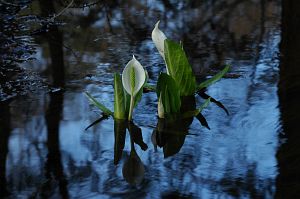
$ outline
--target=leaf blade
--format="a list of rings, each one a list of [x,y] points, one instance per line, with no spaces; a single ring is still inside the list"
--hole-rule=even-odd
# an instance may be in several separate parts
[[[159,99],[161,99],[162,104],[164,108],[164,114],[179,113],[181,105],[180,93],[176,82],[175,81],[172,77],[164,73],[161,73],[158,80],[156,92]]]
[[[113,112],[106,107],[101,103],[97,101],[94,97],[87,92],[85,92],[85,94],[90,101],[91,102],[97,107],[105,114],[111,116],[115,115],[114,114]]]
[[[211,85],[215,83],[221,79],[229,70],[230,69],[230,65],[226,65],[224,69],[215,75],[211,78],[199,84],[197,89],[198,91],[204,88],[206,88]]]
[[[165,59],[168,71],[171,77],[177,82],[180,92],[180,96],[186,96],[193,95],[195,91],[196,80],[192,70],[192,68],[189,63],[186,55],[185,52],[180,44],[178,44],[172,40],[166,39],[164,42],[165,55]]]
[[[190,111],[188,111],[182,114],[182,118],[187,118],[196,116],[197,118],[197,115],[201,113],[203,109],[207,107],[209,105],[211,98],[208,98],[200,107],[194,110]]]
[[[206,99],[210,98],[210,100],[213,104],[214,103],[219,107],[224,110],[227,115],[229,115],[229,111],[227,109],[221,102],[206,94],[205,92],[200,91],[196,93],[198,94],[198,95],[203,98]]]
[[[115,73],[114,76],[114,118],[117,119],[126,119],[128,114],[128,112],[126,109],[128,105],[125,103],[128,103],[126,99],[126,92],[125,92],[122,84],[121,75],[117,73]]]

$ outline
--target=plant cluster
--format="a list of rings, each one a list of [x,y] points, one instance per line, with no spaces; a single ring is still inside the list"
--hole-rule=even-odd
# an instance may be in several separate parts
[[[132,121],[133,110],[141,99],[143,92],[143,88],[146,88],[156,92],[158,99],[158,117],[161,119],[174,120],[197,117],[201,123],[203,125],[209,128],[207,123],[201,112],[211,102],[215,103],[222,108],[228,113],[227,109],[218,101],[209,96],[205,92],[207,87],[213,84],[223,77],[225,73],[229,70],[229,66],[227,66],[217,74],[211,78],[197,85],[196,79],[185,52],[182,44],[173,41],[167,38],[163,32],[159,28],[159,20],[152,31],[152,39],[158,51],[164,60],[166,67],[166,73],[160,73],[156,86],[151,86],[147,84],[148,77],[147,72],[137,59],[134,57],[128,62],[123,71],[122,75],[115,73],[114,78],[114,113],[86,92],[86,94],[92,103],[100,109],[105,117],[111,116],[115,119]],[[185,100],[191,97],[194,98],[196,94],[207,100],[198,108],[194,105],[186,109]]]

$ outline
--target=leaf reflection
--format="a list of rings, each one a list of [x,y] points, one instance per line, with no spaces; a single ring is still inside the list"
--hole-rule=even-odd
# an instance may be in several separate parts
[[[134,146],[134,143],[132,137],[130,138],[131,146],[131,150],[129,158],[126,160],[123,166],[122,171],[124,179],[130,184],[135,185],[139,185],[143,181],[145,170],[145,168],[139,156],[138,156]]]
[[[219,101],[218,101],[207,94],[205,92],[206,90],[204,89],[197,92],[197,93],[200,97],[204,99],[209,99],[210,97],[210,101],[214,103],[219,107],[223,109],[226,113],[228,116],[229,114],[229,112],[225,106]],[[203,126],[202,122],[201,123]]]
[[[143,141],[142,132],[141,128],[140,128],[137,126],[132,122],[131,121],[128,125],[128,129],[130,133],[131,139],[132,139],[134,143],[138,144],[143,151],[144,149],[144,151],[148,149],[148,148],[147,144]]]
[[[130,138],[130,155],[125,161],[122,167],[122,173],[125,181],[132,185],[139,185],[143,181],[145,172],[145,168],[135,148],[135,143],[144,151],[148,149],[147,144],[143,141],[142,129],[133,123],[132,121],[115,119],[114,122],[114,164],[117,165],[122,158],[123,151],[125,146],[126,134],[128,129],[129,134]],[[165,158],[172,156],[178,153],[181,149],[184,143],[189,130],[189,126],[193,123],[194,115],[190,117],[183,117],[179,115],[175,115],[174,117],[160,118],[159,117],[157,125],[152,134],[151,139],[156,151],[157,147],[163,148],[164,159]],[[194,95],[190,96],[181,97],[183,104],[179,112],[184,113],[195,110],[196,104],[196,100]],[[205,119],[200,112],[196,117],[200,121],[203,126],[209,127]],[[89,126],[91,126],[102,120],[104,118],[101,118],[96,121]]]
[[[115,137],[114,148],[114,164],[118,164],[122,156],[123,151],[125,144],[126,133],[127,123],[125,120],[116,120],[118,119],[114,120],[114,133]]]
[[[155,148],[158,146],[163,148],[164,157],[166,158],[174,155],[178,153],[182,147],[185,141],[185,138],[188,133],[189,127],[193,121],[193,117],[186,118],[178,117],[175,119],[159,119],[156,127],[152,135],[152,142]],[[181,112],[185,112],[189,111],[194,110],[196,106],[195,97],[193,96],[188,96],[186,97],[182,97],[183,106],[181,108]]]
[[[128,122],[127,120],[114,120],[114,132],[115,136],[114,151],[114,164],[118,164],[122,156],[123,150],[125,145],[126,133],[126,129],[128,129],[130,137],[130,143],[131,149],[130,154],[128,158],[125,162],[122,169],[122,173],[125,180],[130,184],[135,185],[139,185],[143,181],[145,170],[145,168],[141,160],[136,151],[134,144],[135,143],[140,146],[140,148],[144,151],[148,149],[147,145],[143,140],[142,134],[142,130],[132,122]]]
[[[114,150],[114,164],[118,164],[119,160],[120,161],[125,144],[126,133],[126,129],[130,130],[129,131],[130,139],[132,139],[134,144],[135,143],[138,144],[143,151],[147,150],[148,148],[147,144],[143,141],[142,132],[142,130],[132,122],[129,122],[128,124],[127,120],[116,120],[118,119],[114,120],[114,133],[115,137]]]
[[[124,179],[129,183],[135,185],[137,185],[141,183],[144,177],[145,170],[144,166],[135,149],[134,142],[136,142],[144,151],[148,148],[146,144],[143,142],[142,138],[141,129],[135,125],[131,122],[130,122],[128,127],[130,136],[131,150],[129,158],[126,161],[123,166],[123,167],[122,171]]]

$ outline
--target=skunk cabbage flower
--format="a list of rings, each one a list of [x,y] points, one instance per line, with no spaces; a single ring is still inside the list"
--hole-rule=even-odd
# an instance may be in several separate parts
[[[155,26],[152,32],[152,39],[156,47],[160,54],[163,58],[164,59],[165,59],[164,52],[164,40],[167,39],[167,38],[164,33],[160,30],[158,26],[159,26],[160,21],[158,21],[155,25]]]
[[[125,67],[122,74],[122,83],[125,90],[131,97],[130,100],[130,107],[129,111],[128,120],[131,121],[132,119],[132,114],[134,106],[135,101],[135,97],[140,90],[141,90],[147,79],[147,74],[140,62],[135,59],[134,54],[132,60],[129,61]]]
[[[146,79],[146,73],[143,67],[140,63],[140,62],[136,60],[136,59],[133,54],[133,58],[128,62],[123,71],[122,76],[122,83],[124,88],[129,95],[134,96],[137,94],[144,84]]]

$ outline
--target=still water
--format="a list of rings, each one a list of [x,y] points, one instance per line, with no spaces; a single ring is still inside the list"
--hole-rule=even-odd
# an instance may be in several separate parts
[[[65,84],[65,89],[61,90],[54,86],[1,103],[1,122],[2,134],[0,160],[2,193],[7,192],[9,198],[274,198],[276,191],[276,179],[278,172],[276,155],[280,142],[279,135],[281,131],[277,86],[279,78],[279,44],[281,40],[281,7],[279,1],[180,1],[132,0],[127,3],[116,1],[100,3],[86,8],[69,8],[60,16],[64,23],[59,27],[60,31],[33,36],[36,43],[35,60],[24,63],[23,67],[40,75],[44,82],[54,85],[64,72],[66,79],[58,81],[57,85]],[[157,98],[155,93],[145,93],[141,102],[135,110],[134,115],[135,128],[140,128],[136,135],[125,133],[120,135],[115,132],[123,125],[115,122],[111,118],[98,123],[85,131],[86,127],[101,116],[100,111],[89,103],[83,92],[87,91],[113,110],[113,74],[121,71],[134,54],[149,73],[149,82],[154,84],[160,71],[164,71],[164,64],[151,39],[151,31],[158,19],[162,21],[160,27],[169,38],[182,41],[199,82],[218,72],[224,64],[232,64],[230,74],[209,88],[207,93],[223,103],[229,111],[229,115],[212,103],[203,113],[209,124],[210,130],[204,127],[195,119],[186,125],[182,124],[166,133],[160,135],[157,130],[160,124],[157,117]],[[25,12],[36,14],[42,5],[33,1]],[[132,171],[126,172],[126,168],[134,166],[138,174],[133,177]],[[196,102],[199,106],[204,101],[196,95]],[[135,177],[139,183],[135,185],[128,183]],[[58,6],[57,12],[63,8]]]

